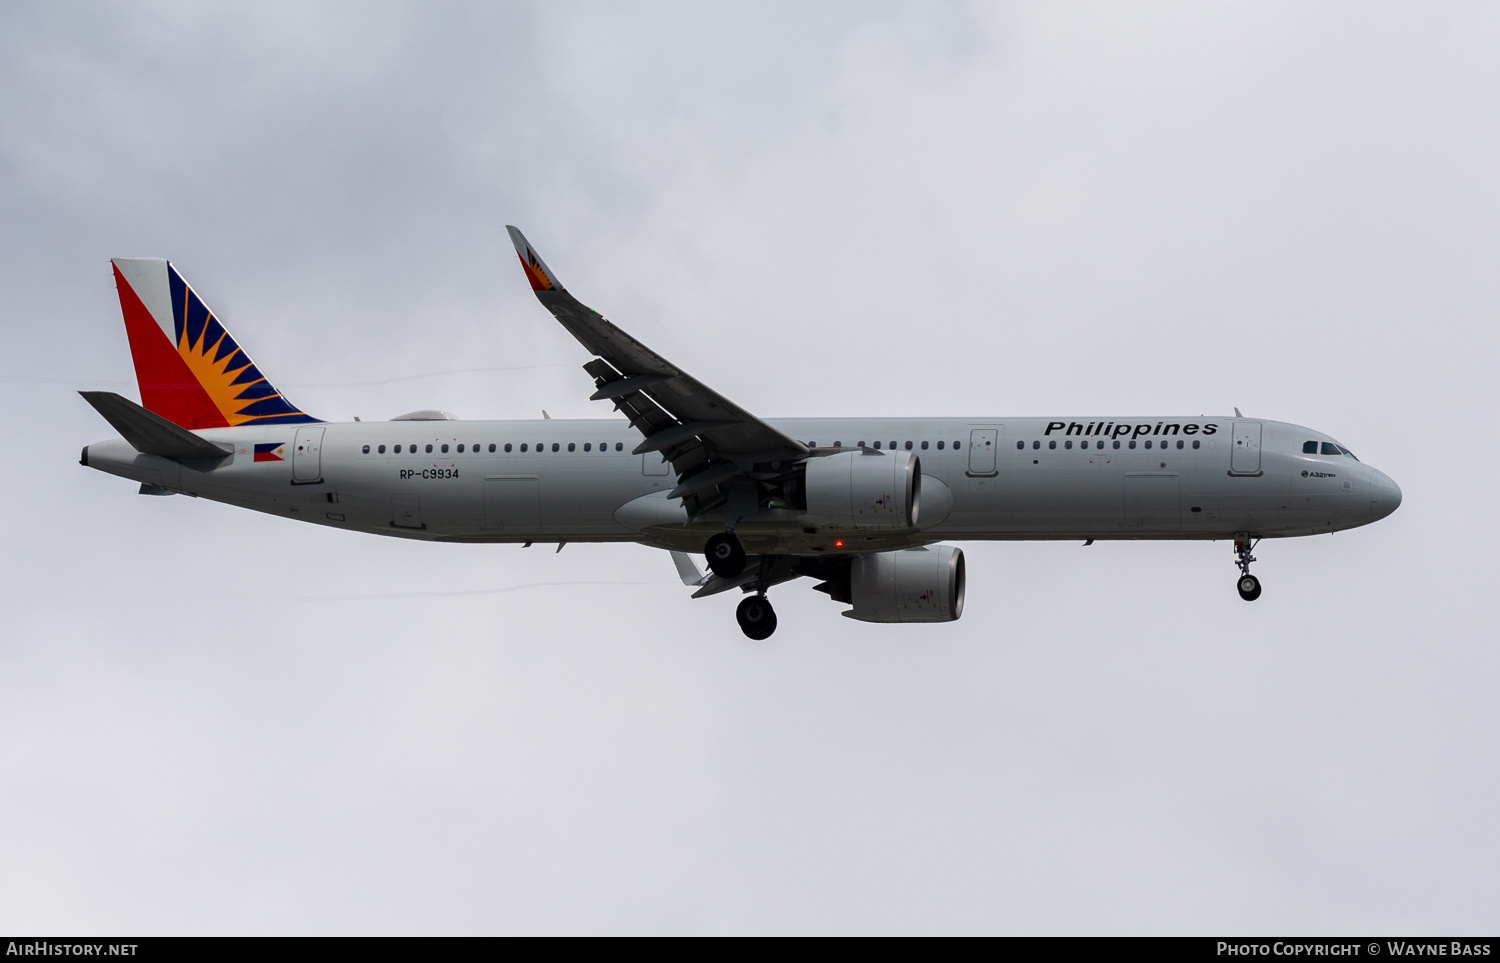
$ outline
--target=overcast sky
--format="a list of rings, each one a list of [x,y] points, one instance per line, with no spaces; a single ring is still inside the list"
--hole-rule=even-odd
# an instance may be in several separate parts
[[[299,4],[6,4],[0,7],[0,393],[8,413],[0,486],[8,513],[0,569],[0,931],[45,933],[1486,933],[1500,925],[1500,710],[1492,523],[1500,238],[1500,8],[1492,4]],[[435,546],[324,529],[183,497],[140,498],[131,483],[77,466],[79,447],[113,434],[75,390],[137,391],[107,258],[168,256],[296,404],[329,421],[440,407],[469,418],[598,417],[582,349],[533,301],[502,226],[518,223],[571,290],[676,363],[758,415],[1044,415],[1241,411],[1326,430],[1403,487],[1400,511],[1366,530],[1260,546],[1261,601],[1240,601],[1228,543],[966,543],[970,592],[962,621],[934,627],[854,624],[804,580],[774,590],[781,629],[757,645],[736,629],[731,595],[690,602],[666,554],[634,546]]]

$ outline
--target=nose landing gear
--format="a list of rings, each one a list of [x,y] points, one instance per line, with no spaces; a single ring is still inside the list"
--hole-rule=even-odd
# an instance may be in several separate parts
[[[746,554],[738,537],[731,532],[722,532],[709,537],[705,547],[705,553],[709,567],[713,573],[721,578],[735,578],[743,572],[746,562]]]
[[[1235,535],[1234,548],[1236,563],[1241,573],[1236,586],[1240,596],[1244,601],[1254,601],[1260,597],[1262,589],[1259,580],[1249,572],[1250,564],[1256,560],[1251,551],[1259,539],[1251,540],[1252,536],[1247,533],[1239,533]]]
[[[762,594],[747,596],[739,605],[736,612],[736,617],[740,627],[748,638],[758,641],[768,639],[777,627],[777,618],[769,600]]]

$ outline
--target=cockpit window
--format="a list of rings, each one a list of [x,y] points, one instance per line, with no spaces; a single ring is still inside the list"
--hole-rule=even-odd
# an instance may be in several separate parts
[[[1338,446],[1332,443],[1327,442],[1323,442],[1321,446],[1321,455],[1337,455],[1341,454]]]
[[[1308,454],[1318,454],[1318,442],[1314,440],[1304,441],[1302,449],[1303,453]]]
[[[1342,454],[1355,460],[1360,461],[1352,452],[1347,449],[1340,446],[1339,450]]]

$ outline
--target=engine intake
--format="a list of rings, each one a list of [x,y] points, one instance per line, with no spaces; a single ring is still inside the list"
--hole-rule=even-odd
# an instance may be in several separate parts
[[[965,565],[962,551],[954,546],[936,545],[928,547],[855,556],[850,569],[850,600],[854,608],[842,614],[861,621],[880,623],[940,622],[955,621],[961,617],[965,593]]]
[[[915,527],[919,513],[921,480],[920,459],[909,451],[847,451],[807,461],[803,480],[807,514],[814,523],[830,527],[863,530],[897,530]]]

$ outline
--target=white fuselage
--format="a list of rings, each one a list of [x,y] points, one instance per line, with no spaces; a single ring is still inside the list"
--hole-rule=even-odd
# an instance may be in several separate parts
[[[858,553],[951,540],[1114,538],[1229,538],[1240,532],[1269,537],[1319,534],[1364,525],[1390,514],[1400,502],[1400,491],[1386,475],[1344,454],[1304,453],[1306,442],[1332,442],[1322,433],[1280,422],[1202,416],[1140,419],[782,419],[769,424],[808,445],[910,449],[921,459],[921,506],[915,530],[890,533],[840,531],[809,524],[794,509],[771,506],[738,522],[736,530],[751,553]],[[620,420],[550,420],[528,421],[399,421],[210,429],[197,434],[235,449],[218,463],[182,462],[137,452],[121,439],[85,448],[85,464],[147,485],[319,524],[408,538],[483,542],[634,541],[665,548],[699,551],[707,534],[724,529],[718,516],[689,525],[679,502],[666,498],[676,479],[658,454],[632,455],[642,436]],[[256,446],[283,445],[281,460],[256,455]]]

